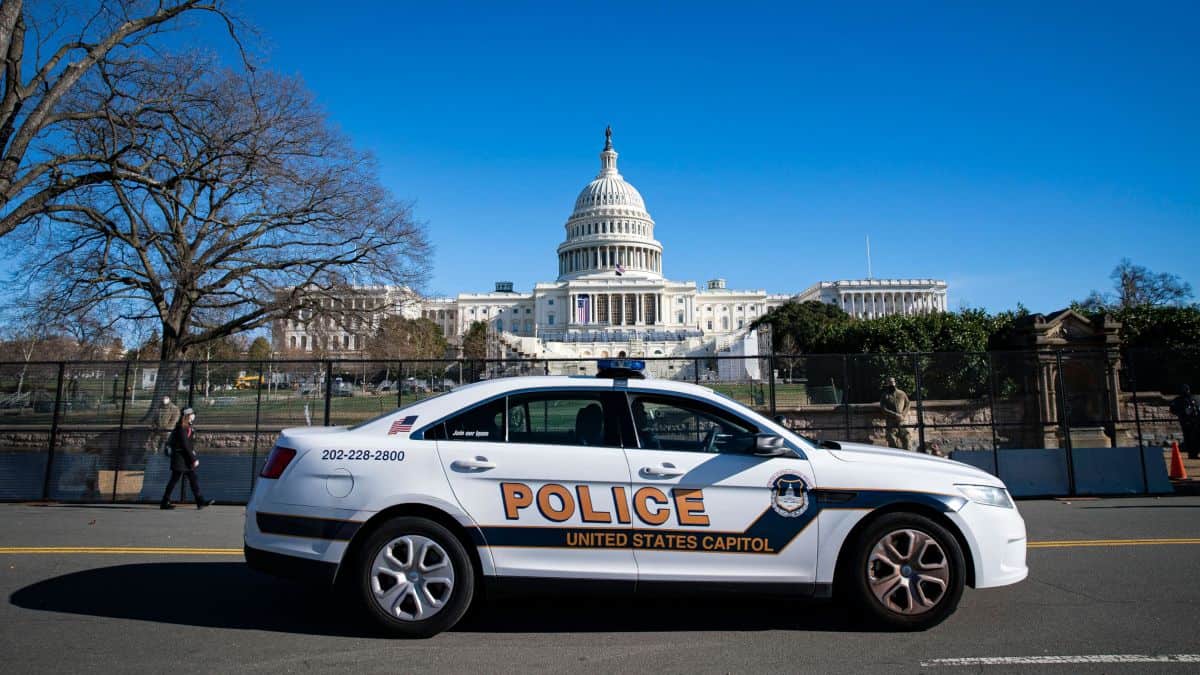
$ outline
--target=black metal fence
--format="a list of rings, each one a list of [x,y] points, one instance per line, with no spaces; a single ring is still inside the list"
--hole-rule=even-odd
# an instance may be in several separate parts
[[[160,450],[182,407],[195,408],[202,484],[208,496],[227,502],[246,502],[265,457],[281,429],[294,426],[351,424],[466,383],[501,377],[548,374],[595,375],[593,359],[389,361],[359,360],[149,363],[143,362],[70,362],[0,363],[0,500],[151,501],[159,499],[169,474],[169,460]],[[779,416],[793,429],[814,437],[880,444],[892,443],[920,451],[991,451],[997,467],[1004,451],[1034,448],[1064,448],[1068,454],[1080,448],[1162,446],[1179,436],[1179,427],[1168,406],[1182,383],[1200,384],[1200,360],[1195,352],[1135,352],[1061,350],[957,353],[663,357],[646,358],[649,376],[699,383],[771,416]],[[890,377],[909,402],[902,423],[889,426],[879,402]]]

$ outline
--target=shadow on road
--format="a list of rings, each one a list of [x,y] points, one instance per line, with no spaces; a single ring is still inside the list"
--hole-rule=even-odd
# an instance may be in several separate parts
[[[1116,505],[1094,506],[1082,506],[1081,509],[1150,509],[1173,508],[1180,508],[1195,509],[1200,508],[1200,504],[1142,504],[1140,505]]]
[[[102,504],[80,503],[58,503],[41,502],[37,503],[29,503],[25,505],[36,508],[59,509],[80,509],[101,511],[124,510],[149,510],[148,505],[124,504]]]
[[[294,583],[257,573],[240,562],[165,562],[110,566],[63,575],[21,588],[9,596],[12,605],[26,609],[184,625],[351,637],[384,637],[352,607],[327,588]],[[655,596],[632,598],[557,595],[531,598],[504,597],[479,603],[454,630],[460,632],[523,633],[792,630],[815,631],[865,631],[844,609],[828,603],[763,597]]]

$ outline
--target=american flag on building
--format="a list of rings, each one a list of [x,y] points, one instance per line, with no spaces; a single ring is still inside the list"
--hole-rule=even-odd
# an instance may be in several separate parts
[[[577,298],[577,309],[578,321],[582,323],[590,323],[590,296],[586,295],[582,295]]]
[[[408,416],[393,422],[389,430],[388,435],[394,435],[400,433],[410,432],[418,416],[414,415],[412,416]]]

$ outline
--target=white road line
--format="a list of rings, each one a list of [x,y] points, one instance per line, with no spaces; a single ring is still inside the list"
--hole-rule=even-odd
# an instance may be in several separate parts
[[[1200,654],[1147,655],[1135,654],[1116,654],[1112,655],[1039,656],[1009,657],[973,657],[936,659],[920,662],[921,667],[940,667],[982,666],[1033,665],[1146,663],[1200,663]]]

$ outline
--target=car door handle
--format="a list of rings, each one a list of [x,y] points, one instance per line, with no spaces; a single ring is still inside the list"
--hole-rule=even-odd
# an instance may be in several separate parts
[[[641,468],[640,471],[643,475],[665,478],[678,477],[683,475],[687,472],[677,468],[672,464],[668,463],[664,463],[656,467],[650,466]]]
[[[496,465],[485,457],[478,456],[472,459],[459,459],[452,462],[451,467],[456,469],[465,470],[487,470],[496,468]]]

